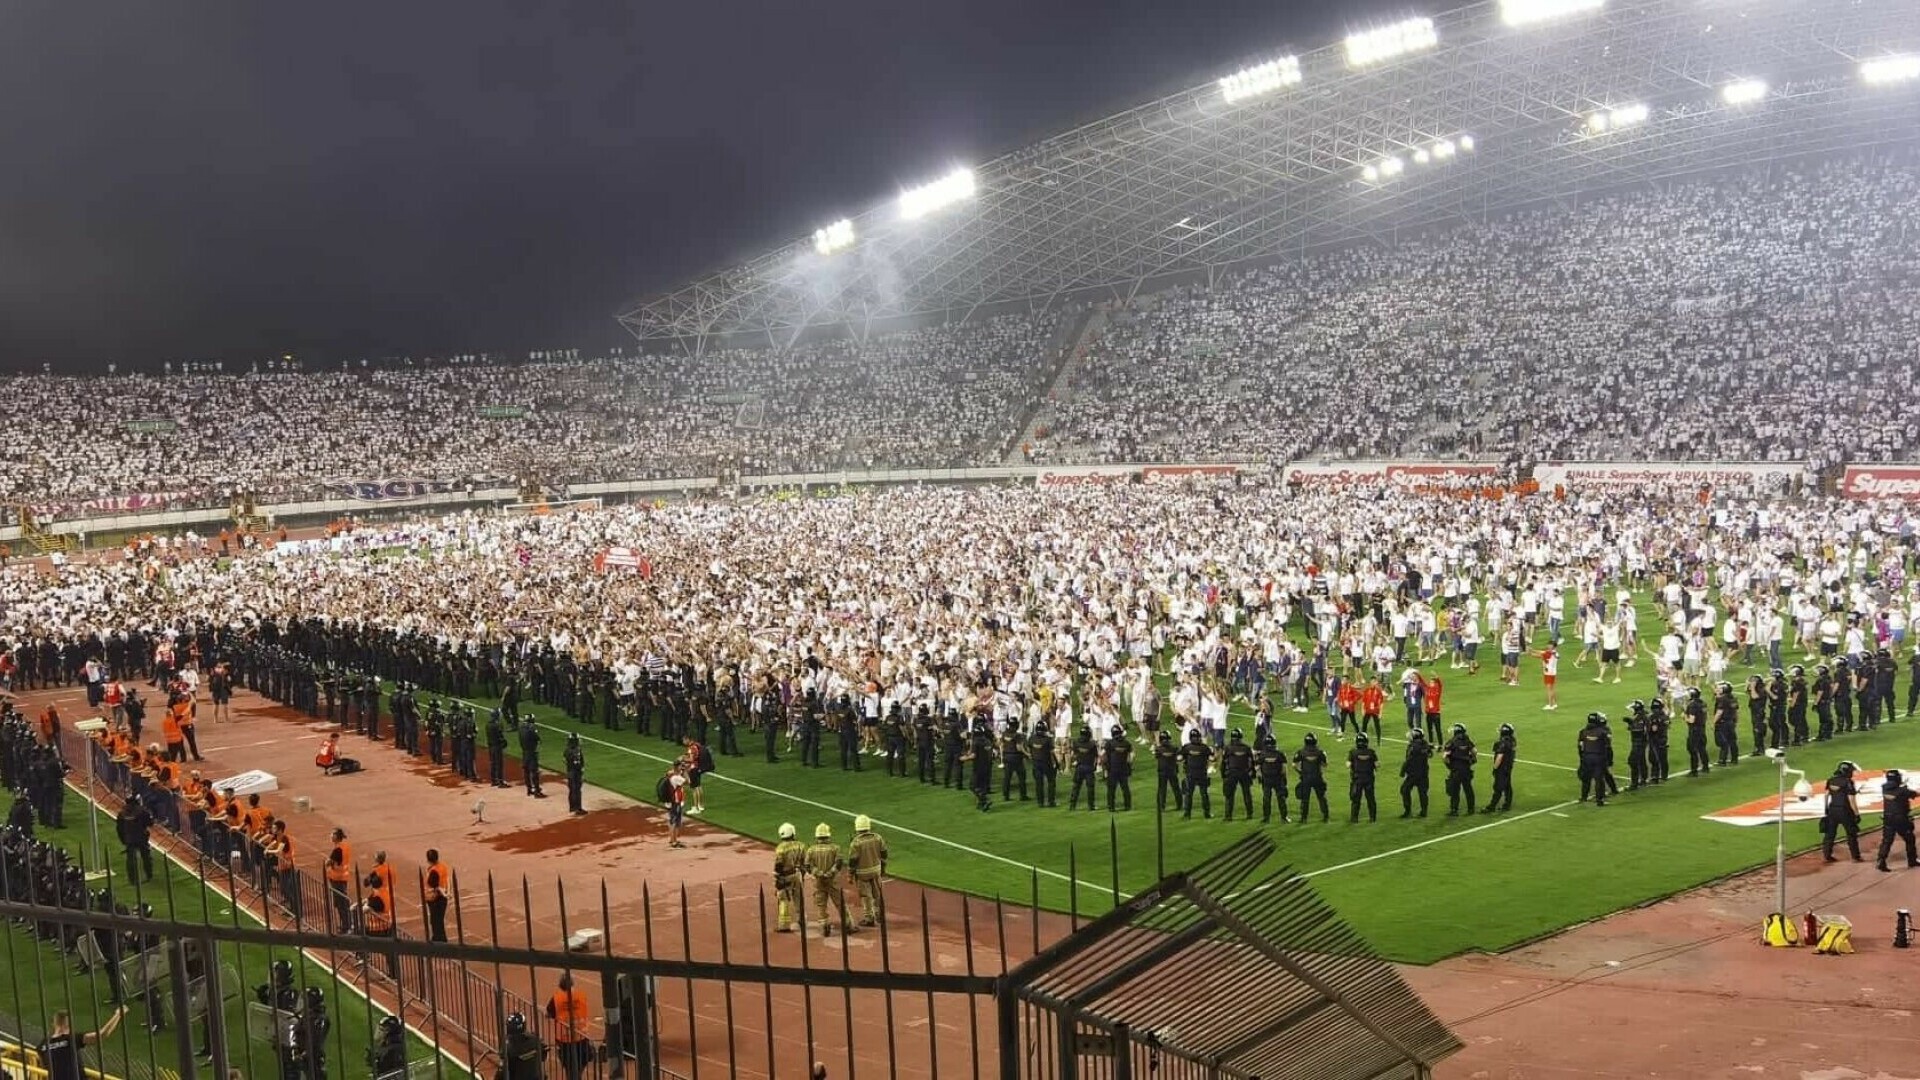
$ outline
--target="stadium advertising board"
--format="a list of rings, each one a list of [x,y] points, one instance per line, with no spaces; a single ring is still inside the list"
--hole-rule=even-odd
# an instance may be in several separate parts
[[[1884,499],[1889,498],[1920,499],[1920,466],[1869,465],[1846,467],[1840,486],[1840,495],[1854,499]]]
[[[1239,466],[1228,464],[1224,465],[1158,466],[1145,467],[1141,471],[1142,480],[1147,483],[1168,483],[1198,477],[1227,477],[1235,475],[1240,471]]]
[[[1078,466],[1042,469],[1035,473],[1036,483],[1041,487],[1126,483],[1138,472],[1133,466]]]
[[[477,416],[482,419],[517,419],[526,417],[530,411],[529,407],[521,405],[486,405],[477,407],[475,411]]]
[[[1648,485],[1668,485],[1692,488],[1708,487],[1742,489],[1757,487],[1765,489],[1784,486],[1804,470],[1800,463],[1762,463],[1612,462],[1557,462],[1536,465],[1532,477],[1545,489],[1563,487],[1569,490],[1630,488]]]
[[[81,516],[99,516],[112,514],[149,512],[163,509],[170,503],[191,498],[193,493],[185,491],[133,493],[98,497],[75,503],[54,503],[35,505],[30,508],[39,519],[47,520],[76,513]]]
[[[1287,483],[1305,486],[1339,485],[1380,481],[1384,480],[1402,487],[1412,488],[1430,485],[1447,485],[1495,476],[1500,466],[1490,463],[1458,462],[1452,463],[1430,462],[1353,461],[1334,463],[1292,463],[1285,468]]]
[[[464,492],[470,481],[462,480],[433,480],[417,478],[389,478],[385,479],[355,479],[329,482],[326,486],[329,496],[371,502],[399,502],[425,498],[432,495]]]

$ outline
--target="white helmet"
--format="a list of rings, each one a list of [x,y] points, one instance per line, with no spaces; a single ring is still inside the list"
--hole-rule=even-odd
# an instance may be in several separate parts
[[[856,832],[867,832],[872,830],[872,823],[871,819],[868,815],[862,814],[855,818],[854,825]]]
[[[796,827],[790,823],[782,823],[778,829],[778,835],[780,839],[785,840],[795,839],[797,835]]]

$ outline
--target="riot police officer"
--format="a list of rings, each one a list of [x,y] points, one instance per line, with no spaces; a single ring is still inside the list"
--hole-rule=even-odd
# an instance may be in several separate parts
[[[1915,831],[1912,816],[1912,803],[1919,794],[1907,787],[1900,769],[1888,769],[1885,775],[1882,787],[1883,825],[1882,838],[1876,860],[1877,870],[1889,872],[1888,857],[1897,838],[1904,842],[1907,867],[1920,866],[1920,855],[1916,854]]]
[[[1178,809],[1182,807],[1184,799],[1180,779],[1181,748],[1174,744],[1171,733],[1163,730],[1159,732],[1153,751],[1156,768],[1157,809],[1164,812],[1168,805],[1170,795],[1172,804]]]
[[[1628,704],[1628,712],[1625,722],[1630,739],[1629,758],[1630,781],[1628,791],[1636,790],[1650,783],[1651,777],[1648,765],[1648,735],[1649,723],[1644,700],[1635,699]]]
[[[1451,736],[1443,751],[1443,761],[1448,771],[1446,787],[1450,805],[1448,816],[1458,816],[1463,796],[1468,814],[1476,813],[1476,800],[1473,784],[1477,750],[1464,725],[1456,723],[1452,726]]]
[[[1180,758],[1183,768],[1184,785],[1182,806],[1183,818],[1190,819],[1196,792],[1199,797],[1204,818],[1211,818],[1210,773],[1213,751],[1204,741],[1199,730],[1190,731],[1187,743],[1180,748]]]
[[[1834,733],[1833,718],[1833,699],[1834,689],[1831,669],[1826,664],[1816,666],[1810,690],[1813,709],[1816,719],[1815,741],[1826,741],[1832,738]]]
[[[1087,808],[1090,812],[1096,808],[1095,772],[1098,761],[1098,750],[1093,741],[1091,729],[1083,726],[1077,734],[1069,752],[1073,769],[1073,782],[1070,791],[1069,810],[1077,809],[1083,788],[1086,794]]]
[[[1256,766],[1262,790],[1262,823],[1269,823],[1276,801],[1283,824],[1290,820],[1290,799],[1286,783],[1287,755],[1277,747],[1276,739],[1270,731],[1259,738],[1259,747],[1256,753]]]
[[[508,744],[505,728],[502,722],[500,709],[493,709],[490,713],[487,729],[489,756],[490,780],[492,787],[505,788],[505,761]]]
[[[530,797],[545,798],[541,783],[538,748],[540,739],[539,731],[533,715],[529,713],[522,718],[519,730],[520,746],[526,793]]]
[[[576,815],[584,815],[583,797],[584,781],[584,755],[578,733],[570,733],[563,753],[563,760],[565,767],[569,813]]]
[[[942,741],[943,774],[942,787],[960,787],[964,781],[965,772],[963,763],[967,742],[967,735],[959,713],[950,711],[943,726]]]
[[[1226,821],[1232,821],[1234,816],[1235,794],[1239,794],[1244,810],[1244,817],[1252,818],[1251,784],[1255,765],[1253,749],[1245,743],[1242,730],[1236,727],[1230,733],[1228,746],[1221,752],[1220,773],[1222,778]]]
[[[1511,809],[1512,801],[1512,790],[1511,777],[1517,751],[1517,740],[1513,726],[1509,723],[1502,723],[1493,749],[1494,757],[1492,771],[1493,785],[1489,802],[1484,809],[1485,813]]]
[[[1586,802],[1591,796],[1596,806],[1604,806],[1607,794],[1605,776],[1612,754],[1611,738],[1606,726],[1606,717],[1600,712],[1590,712],[1587,717],[1586,726],[1577,734],[1576,741],[1581,789],[1580,802]]]
[[[1684,722],[1686,726],[1686,747],[1689,760],[1689,778],[1710,772],[1707,750],[1707,711],[1699,688],[1688,688],[1686,701],[1683,707]],[[1804,707],[1802,705],[1801,726],[1804,727]],[[1801,688],[1804,699],[1804,684]]]
[[[1788,688],[1787,713],[1792,745],[1798,746],[1807,743],[1809,735],[1807,719],[1808,699],[1808,687],[1802,665],[1793,665],[1790,670]]]
[[[1007,731],[1000,739],[1000,749],[1002,772],[1002,801],[1012,801],[1012,790],[1017,786],[1019,801],[1029,801],[1026,738],[1020,727],[1019,722],[1015,720],[1009,724]]]
[[[1346,758],[1350,774],[1350,823],[1358,823],[1362,802],[1364,801],[1370,822],[1377,821],[1377,806],[1375,790],[1375,778],[1378,762],[1378,754],[1370,745],[1366,734],[1362,732],[1356,736],[1355,745]]]
[[[1739,750],[1737,730],[1738,716],[1738,705],[1730,682],[1722,681],[1717,684],[1713,708],[1714,712],[1713,727],[1714,739],[1718,752],[1718,764],[1724,767],[1736,765],[1739,758]]]
[[[426,733],[429,757],[434,765],[444,765],[444,751],[446,724],[445,714],[441,702],[436,699],[430,704],[426,720]]]
[[[1106,803],[1110,813],[1116,811],[1116,793],[1120,798],[1121,804],[1120,808],[1130,812],[1132,805],[1130,781],[1132,768],[1133,746],[1120,725],[1113,725],[1102,752],[1103,765],[1106,776]]]
[[[1774,667],[1767,688],[1768,713],[1770,744],[1776,748],[1786,748],[1789,738],[1787,719],[1787,707],[1790,688],[1784,670]]]
[[[529,1029],[525,1016],[517,1012],[507,1016],[505,1045],[501,1049],[501,1080],[542,1080],[543,1064],[546,1054],[546,1047]]]
[[[1430,780],[1430,762],[1433,752],[1431,745],[1427,742],[1423,728],[1409,730],[1407,748],[1400,771],[1401,779],[1400,794],[1403,806],[1402,819],[1413,816],[1412,797],[1417,792],[1419,799],[1419,816],[1423,818],[1428,815]]]
[[[1045,807],[1057,807],[1057,776],[1059,768],[1053,734],[1044,723],[1036,723],[1027,740],[1027,748],[1035,783],[1035,799],[1038,805]]]
[[[972,780],[971,789],[976,798],[978,810],[986,811],[991,809],[991,781],[995,740],[985,720],[976,720],[969,744],[972,769]],[[1089,809],[1091,809],[1091,786],[1089,782]],[[1076,777],[1075,795],[1078,791],[1078,781]]]
[[[1650,783],[1663,784],[1669,776],[1668,743],[1671,719],[1665,698],[1657,697],[1651,703],[1648,726]],[[1611,753],[1611,742],[1609,733],[1609,757],[1602,769],[1600,779],[1604,782],[1610,777]],[[1609,794],[1618,794],[1609,783]]]
[[[1822,849],[1824,860],[1829,863],[1837,861],[1833,852],[1839,833],[1844,830],[1853,861],[1863,861],[1858,842],[1859,811],[1855,799],[1858,790],[1852,778],[1858,767],[1851,761],[1841,761],[1825,785],[1825,806],[1821,828],[1823,840]]]
[[[934,781],[936,738],[933,720],[928,705],[922,704],[917,707],[913,723],[913,734],[916,759],[916,777],[921,784],[930,784]]]
[[[1301,823],[1307,823],[1311,802],[1317,799],[1323,823],[1331,820],[1326,795],[1327,786],[1325,774],[1328,758],[1325,752],[1319,748],[1316,736],[1310,732],[1305,736],[1301,749],[1295,753],[1294,757],[1300,806]]]

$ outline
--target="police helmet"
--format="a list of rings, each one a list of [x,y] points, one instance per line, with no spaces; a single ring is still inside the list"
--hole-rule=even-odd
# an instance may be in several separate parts
[[[1364,733],[1356,734],[1355,744],[1357,748],[1363,749],[1369,747],[1369,741],[1368,736]]]
[[[1884,782],[1887,787],[1897,787],[1904,784],[1904,778],[1901,770],[1896,768],[1887,770],[1884,776]]]
[[[516,1012],[509,1015],[506,1019],[506,1030],[509,1035],[524,1035],[527,1031],[527,1020],[523,1014]]]
[[[1158,740],[1163,743],[1170,743],[1172,740],[1172,736],[1170,732],[1162,731],[1158,735]]]
[[[1876,657],[1884,659],[1891,659],[1891,653],[1889,649],[1883,647],[1876,650],[1875,655]]]
[[[782,823],[778,829],[778,835],[781,840],[790,840],[796,838],[797,834],[796,827],[791,823]]]
[[[1823,678],[1827,677],[1830,673],[1830,668],[1825,664],[1817,665],[1815,669],[1816,676]]]
[[[1690,700],[1698,700],[1701,696],[1701,690],[1697,687],[1688,687],[1688,695]]]
[[[1848,668],[1850,665],[1849,659],[1843,655],[1835,658],[1834,663],[1837,668],[1844,669]]]
[[[1858,770],[1858,765],[1850,760],[1843,760],[1838,765],[1836,769],[1837,774],[1850,777]]]
[[[1503,736],[1511,736],[1515,734],[1515,730],[1511,723],[1502,723],[1499,728],[1499,734]]]
[[[1774,667],[1770,673],[1773,678],[1780,678],[1784,677],[1785,673],[1782,668]]]
[[[1804,670],[1802,665],[1794,664],[1789,670],[1789,674],[1795,678],[1800,678],[1804,677]]]
[[[145,902],[140,902],[137,907],[137,914],[140,918],[149,919],[153,918],[154,914],[154,909],[151,903]]]
[[[325,1006],[325,991],[319,986],[308,986],[305,991],[305,1001],[309,1009]]]
[[[1244,737],[1243,731],[1238,728],[1233,728],[1230,733],[1230,740],[1234,742],[1239,742],[1243,741]]]
[[[871,818],[867,815],[861,814],[854,819],[854,827],[856,832],[868,832],[872,830],[873,826]]]
[[[1090,742],[1093,738],[1090,726],[1082,726],[1077,737],[1079,742]]]
[[[1426,738],[1422,729],[1412,729],[1409,733],[1409,743],[1424,743]]]
[[[402,1023],[396,1016],[386,1016],[380,1023],[379,1028],[382,1038],[388,1040],[399,1040],[402,1030]]]
[[[1603,713],[1596,711],[1589,713],[1586,719],[1589,726],[1598,726],[1606,723],[1607,719]],[[1635,706],[1640,705],[1636,701]]]
[[[830,827],[827,823],[822,822],[816,825],[814,835],[817,840],[832,839],[832,831]]]
[[[1121,726],[1116,724],[1111,727],[1110,732],[1110,737],[1117,739],[1123,737],[1123,730]]]
[[[1636,714],[1643,713],[1646,709],[1646,705],[1643,699],[1634,699],[1629,704],[1629,711]],[[1600,714],[1594,713],[1589,715],[1590,722],[1593,717]]]
[[[1305,736],[1304,745],[1309,746],[1317,746],[1317,737],[1314,733],[1310,732]]]
[[[1202,737],[1200,732],[1197,728],[1190,731],[1188,737],[1189,742],[1197,743],[1201,741]]]
[[[290,961],[282,959],[273,962],[270,968],[270,978],[275,985],[290,984],[293,978],[293,967]]]
[[[1257,741],[1258,747],[1262,749],[1271,749],[1276,747],[1277,743],[1275,738],[1270,732],[1259,737]]]
[[[1454,737],[1462,737],[1467,735],[1467,730],[1464,724],[1456,723],[1452,725],[1451,733]]]
[[[1717,693],[1721,695],[1728,695],[1732,693],[1733,689],[1733,685],[1728,681],[1722,680],[1716,684]],[[1821,669],[1823,674],[1825,669]]]

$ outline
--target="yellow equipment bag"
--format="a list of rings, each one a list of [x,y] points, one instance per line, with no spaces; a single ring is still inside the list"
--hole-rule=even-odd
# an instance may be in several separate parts
[[[1799,943],[1799,933],[1796,921],[1790,916],[1780,913],[1767,915],[1763,929],[1763,943],[1771,947],[1796,947]]]
[[[1823,955],[1838,955],[1851,954],[1855,951],[1851,943],[1851,923],[1843,917],[1834,917],[1822,922],[1816,952]]]

